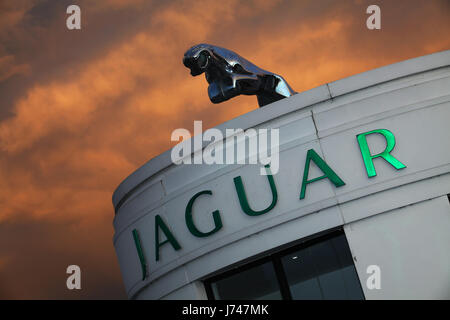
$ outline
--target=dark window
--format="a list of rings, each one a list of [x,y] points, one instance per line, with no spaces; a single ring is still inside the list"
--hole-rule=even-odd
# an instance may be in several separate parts
[[[273,265],[269,262],[267,262],[234,274],[226,278],[217,281],[211,284],[214,295],[217,299],[225,300],[234,299],[256,300],[260,299],[279,300],[281,299],[281,294]]]
[[[345,236],[342,234],[340,235],[288,254],[281,258],[292,298],[296,300],[311,299],[363,299],[360,285],[346,241]]]
[[[281,299],[307,300],[338,299],[364,299],[361,287],[347,242],[343,231],[339,230],[323,237],[306,242],[301,245],[279,252],[250,264],[228,272],[205,281],[209,299],[221,299],[225,300],[240,299],[266,299],[270,300]]]

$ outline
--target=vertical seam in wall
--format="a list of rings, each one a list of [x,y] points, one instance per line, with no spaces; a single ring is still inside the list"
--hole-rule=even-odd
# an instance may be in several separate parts
[[[163,196],[166,197],[167,195],[166,188],[164,184],[164,181],[163,181],[165,177],[164,178],[164,174],[161,178],[160,182],[161,184],[161,186],[163,190]]]
[[[313,110],[311,110],[311,115],[314,127],[315,127],[315,132],[318,140],[319,140],[318,131],[318,130],[314,116]]]
[[[317,139],[320,149],[323,158],[326,162],[326,159],[319,135],[318,134],[318,127],[317,127],[314,115],[313,109],[311,109],[311,115],[313,123],[315,128]],[[342,220],[343,225],[345,225],[345,221],[343,213],[341,209],[339,201],[337,201],[336,206],[338,210]],[[330,98],[331,101],[333,101],[333,97],[328,83],[326,83],[326,85]],[[335,188],[332,188],[332,191],[336,200],[337,200],[337,194]]]
[[[333,100],[334,97],[333,96],[330,89],[329,84],[330,83],[326,83],[326,86],[331,100]]]

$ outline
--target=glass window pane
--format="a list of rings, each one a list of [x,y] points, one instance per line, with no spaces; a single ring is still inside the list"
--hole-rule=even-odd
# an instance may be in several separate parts
[[[229,300],[233,299],[240,300],[240,299],[253,300],[267,299],[268,300],[281,300],[281,294],[274,268],[272,262],[266,262],[266,263],[256,266],[212,283],[211,284],[215,299],[225,299]]]
[[[293,299],[362,299],[364,298],[360,284],[344,234],[342,234],[312,245],[285,256],[281,259],[291,293]]]

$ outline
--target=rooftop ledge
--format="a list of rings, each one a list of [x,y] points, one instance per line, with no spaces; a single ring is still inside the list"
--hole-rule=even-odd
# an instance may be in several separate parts
[[[306,108],[312,105],[343,95],[386,82],[419,73],[443,67],[450,65],[450,49],[385,66],[322,85],[313,89],[299,93],[291,97],[283,99],[235,118],[215,127],[223,132],[228,128],[240,128],[244,130],[289,113]],[[118,186],[113,195],[112,200],[116,212],[127,197],[135,190],[159,172],[172,165],[171,156],[171,148],[169,150],[150,160],[130,175]]]

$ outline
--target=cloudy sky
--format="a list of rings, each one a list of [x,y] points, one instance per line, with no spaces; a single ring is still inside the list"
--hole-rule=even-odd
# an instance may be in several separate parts
[[[183,53],[192,45],[203,42],[229,48],[263,68],[282,75],[296,91],[302,91],[354,74],[414,57],[450,49],[450,0],[333,1],[329,0],[251,0],[241,1],[173,0],[0,0],[0,299],[80,299],[117,299],[126,298],[113,245],[113,210],[111,199],[113,191],[124,178],[151,158],[173,146],[170,137],[172,130],[182,127],[193,130],[193,120],[203,120],[206,129],[257,108],[256,98],[243,96],[218,105],[211,104],[207,95],[207,84],[203,77],[193,78],[182,64]],[[78,264],[82,271],[82,291],[69,291],[66,287],[66,266]],[[66,7],[74,3],[81,7],[82,29],[69,31],[66,27]],[[381,8],[381,30],[370,31],[366,27],[366,7],[377,3]]]

